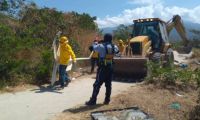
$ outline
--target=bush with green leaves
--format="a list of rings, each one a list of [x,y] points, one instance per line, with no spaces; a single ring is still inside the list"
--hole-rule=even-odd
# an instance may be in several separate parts
[[[152,62],[151,61],[147,63],[147,65],[149,72],[150,76],[149,74],[146,79],[148,81],[146,82],[152,83],[156,83],[156,84],[158,83],[164,85],[175,85],[175,81],[177,78],[178,77],[176,73],[178,72],[175,69],[171,68],[166,68],[160,67],[162,66],[158,63]]]
[[[46,82],[49,81],[49,77],[50,79],[53,64],[52,64],[53,62],[53,58],[52,51],[48,50],[43,50],[42,53],[42,58],[40,63],[36,66],[35,71],[35,80],[34,82],[38,84],[41,84]]]
[[[17,65],[17,64],[13,57],[13,54],[15,50],[15,46],[16,42],[14,35],[12,31],[8,26],[0,24],[0,46],[1,44],[0,51],[0,57],[1,55],[0,62],[0,78],[3,82],[4,81],[8,79],[10,79],[10,72],[12,71],[13,67]]]
[[[197,83],[197,86],[200,87],[200,70],[198,69],[194,71],[189,68],[184,68],[175,67],[171,68],[167,67],[162,67],[159,63],[151,62],[151,61],[147,64],[150,75],[149,74],[146,78],[146,81],[149,83],[153,83],[163,85],[161,86],[173,85],[177,85],[175,84],[180,83],[182,85],[186,86],[193,83]]]
[[[70,39],[70,43],[77,57],[83,54],[83,51],[81,51],[81,48],[85,48],[86,46],[81,45],[77,42],[85,39],[78,40],[80,38],[79,34],[82,33],[83,35],[88,33],[84,31],[96,32],[97,26],[94,21],[96,18],[89,15],[85,13],[81,14],[74,12],[65,13],[58,11],[54,9],[46,8],[39,8],[33,4],[27,5],[26,3],[26,7],[19,9],[20,16],[16,17],[11,14],[5,14],[1,11],[9,10],[9,8],[3,9],[0,10],[0,57],[0,88],[9,85],[16,85],[20,83],[35,83],[39,84],[48,82],[50,78],[52,70],[53,58],[52,43],[55,36],[57,32],[61,30],[63,35],[65,35]],[[6,3],[11,1],[4,0]],[[21,0],[17,0],[16,2],[22,1]],[[4,7],[9,7],[8,5]]]

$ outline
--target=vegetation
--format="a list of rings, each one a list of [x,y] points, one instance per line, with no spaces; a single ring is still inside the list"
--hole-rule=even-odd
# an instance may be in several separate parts
[[[17,14],[20,10],[21,9],[25,6],[25,0],[1,0],[0,3],[0,10],[3,14],[4,13],[8,15],[16,15],[16,12]]]
[[[192,46],[196,48],[200,48],[200,30],[192,29],[193,30],[189,30],[194,34],[194,37],[191,43]]]
[[[189,114],[188,119],[191,120],[199,120],[200,118],[200,90],[199,88],[198,95],[199,93],[198,97],[197,104]]]
[[[114,35],[114,39],[116,40],[120,40],[120,39],[124,41],[126,41],[128,39],[132,29],[132,26],[127,26],[122,24],[118,26],[116,30],[113,31]]]
[[[180,86],[186,88],[186,87],[191,85],[194,86],[197,84],[197,87],[200,87],[200,69],[193,70],[189,68],[185,68],[171,67],[173,68],[166,67],[162,67],[159,63],[149,62],[147,66],[148,66],[150,73],[150,74],[146,79],[147,83],[152,83],[160,86],[165,88],[169,86]]]
[[[70,40],[70,44],[75,52],[76,55],[87,55],[87,51],[89,51],[85,49],[91,42],[96,34],[97,26],[94,21],[96,18],[89,15],[85,13],[81,14],[75,12],[65,13],[60,12],[54,9],[44,8],[40,9],[33,3],[26,4],[24,0],[4,0],[0,2],[0,46],[0,56],[1,54],[0,63],[0,88],[11,85],[15,85],[27,83],[41,84],[49,81],[52,69],[53,57],[52,48],[52,42],[54,37],[58,31],[62,31],[62,35],[66,35]]]
[[[149,70],[151,71],[147,78],[145,79],[147,84],[149,84],[150,83],[162,88],[172,89],[179,90],[187,91],[190,87],[191,85],[192,89],[197,88],[199,88],[197,104],[189,113],[190,114],[186,114],[187,119],[192,120],[199,120],[200,118],[200,69],[198,68],[194,70],[193,70],[189,68],[180,68],[176,67],[170,68],[166,67],[162,67],[159,63],[149,62],[147,66],[148,66]]]

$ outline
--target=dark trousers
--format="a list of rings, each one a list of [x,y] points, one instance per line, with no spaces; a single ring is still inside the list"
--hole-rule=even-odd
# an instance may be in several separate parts
[[[98,65],[98,58],[91,58],[91,74],[94,70],[95,66],[95,64]]]
[[[112,65],[109,65],[105,66],[99,66],[97,71],[96,80],[94,84],[93,83],[93,88],[92,99],[96,99],[97,97],[102,84],[105,82],[106,91],[105,95],[105,99],[109,100],[110,98],[112,86],[112,82],[111,84],[112,80],[113,72],[113,67]]]
[[[66,70],[67,65],[59,65],[59,78],[60,84],[63,88],[64,86],[64,82],[68,82],[69,78],[67,73]]]

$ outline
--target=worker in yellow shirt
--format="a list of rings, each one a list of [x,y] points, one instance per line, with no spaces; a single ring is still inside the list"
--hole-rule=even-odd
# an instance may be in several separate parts
[[[118,45],[119,51],[121,55],[124,53],[125,47],[124,43],[120,38]]]
[[[91,52],[92,50],[91,63],[91,72],[89,73],[93,73],[94,72],[95,64],[98,65],[98,54],[99,56],[98,52],[93,50],[94,47],[98,45],[98,37],[96,37],[96,38],[93,42],[92,46],[90,47],[92,47]]]
[[[59,41],[59,48],[60,52],[59,63],[60,64],[59,67],[59,79],[61,87],[62,88],[69,83],[69,77],[66,71],[66,68],[69,62],[70,58],[72,58],[74,64],[75,62],[76,64],[76,57],[71,47],[68,43],[69,41],[67,37],[66,36],[62,36]],[[65,83],[66,81],[66,85]]]

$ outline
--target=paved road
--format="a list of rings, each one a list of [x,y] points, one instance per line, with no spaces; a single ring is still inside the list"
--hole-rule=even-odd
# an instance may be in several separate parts
[[[42,87],[34,89],[27,90],[22,92],[14,93],[16,94],[8,93],[0,95],[0,120],[48,120],[53,118],[59,113],[74,106],[84,104],[86,100],[88,100],[91,95],[92,89],[92,85],[94,81],[94,75],[91,75],[86,77],[82,77],[71,82],[68,87],[67,87],[63,90],[54,90],[46,87]],[[127,83],[113,82],[113,92],[112,96],[118,94],[123,91],[127,90],[127,89],[134,84],[130,83]],[[105,87],[103,85],[98,98],[98,103],[102,103],[104,98],[105,91]]]

